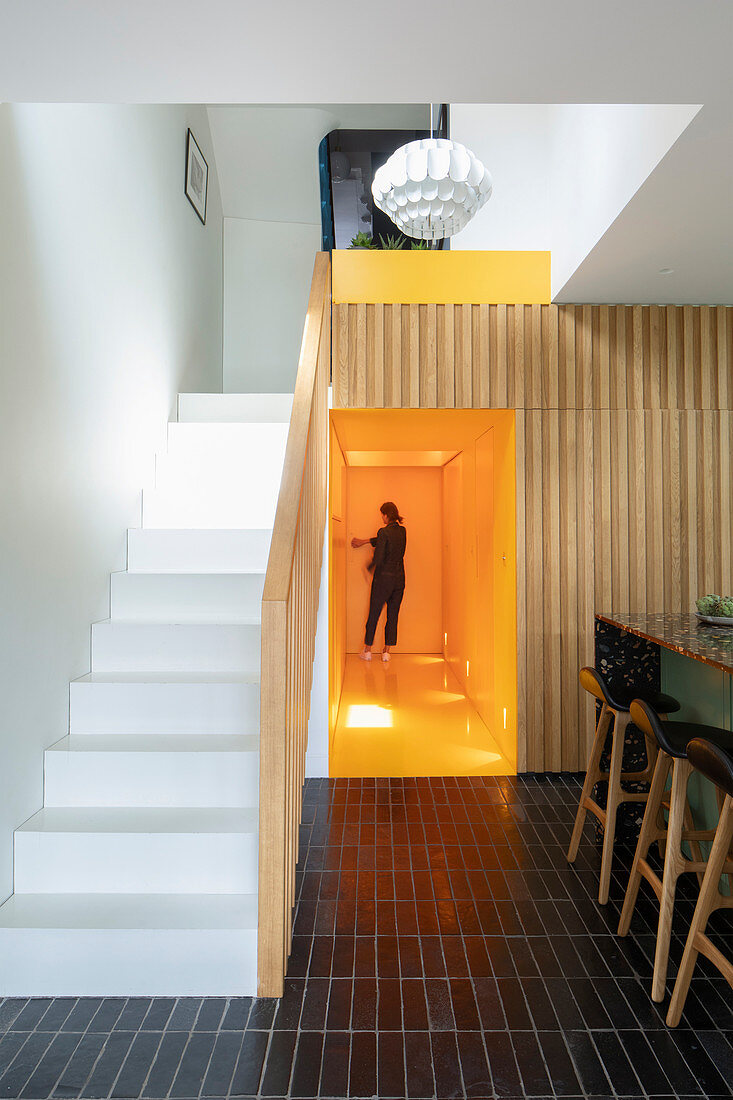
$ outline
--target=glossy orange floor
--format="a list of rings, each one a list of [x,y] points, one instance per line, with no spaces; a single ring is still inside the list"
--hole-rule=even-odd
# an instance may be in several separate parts
[[[352,654],[347,656],[343,690],[331,751],[330,774],[334,777],[381,777],[466,775],[506,775],[514,772],[497,745],[488,728],[464,693],[441,655],[396,654],[386,666],[376,652],[369,664]]]

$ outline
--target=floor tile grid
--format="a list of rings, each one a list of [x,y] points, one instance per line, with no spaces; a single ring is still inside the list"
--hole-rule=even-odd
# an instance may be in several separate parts
[[[184,1056],[185,1058],[185,1055]]]
[[[215,1096],[207,1084],[209,1072],[220,1060],[221,1048],[227,1045],[233,1072],[243,1043],[252,1000],[248,998],[74,998],[7,1000],[0,1007],[0,1027],[10,1033],[26,1037],[8,1060],[0,1040],[0,1095],[24,1097],[129,1096]],[[52,1047],[59,1037],[65,1037],[65,1059],[56,1070]],[[190,1093],[190,1064],[195,1058],[201,1088]],[[179,1073],[184,1077],[183,1088],[175,1087]],[[30,1041],[32,1050],[22,1057]],[[228,1082],[221,1095],[227,1096]],[[157,1071],[154,1082],[148,1079]]]
[[[443,962],[442,973],[444,974],[450,970],[447,964],[447,960],[443,957]],[[376,937],[379,930],[378,925],[375,929],[375,956],[379,955],[378,954],[377,942]],[[392,972],[392,975],[399,974],[400,977],[404,978],[404,974],[401,968]],[[373,801],[369,798],[364,798],[363,794],[359,800],[362,805],[367,802]],[[377,987],[379,991],[382,983],[381,979],[377,978]],[[398,798],[394,798],[390,801],[397,802],[401,802],[404,800],[399,797]],[[450,866],[450,862],[445,858],[443,862],[445,866]],[[436,899],[436,907],[439,907],[441,903],[441,899]],[[423,969],[426,969],[424,955],[422,958]],[[393,833],[390,839],[393,843],[396,838]],[[418,869],[413,863],[411,869],[414,871]],[[421,862],[419,870],[422,871],[424,864]],[[463,939],[461,936],[461,941],[465,951],[465,944],[463,944]],[[348,794],[345,799],[345,801],[348,801]],[[371,815],[368,815],[368,819],[371,820]],[[427,1002],[427,998],[424,998],[425,1002]],[[361,817],[366,816],[362,813]],[[375,903],[379,904],[378,899]],[[459,816],[454,814],[453,817]],[[447,802],[447,798],[443,800]],[[442,948],[442,940],[441,942],[441,950]],[[425,837],[426,841],[429,838]],[[407,1068],[405,1065],[405,1072]],[[433,798],[432,801],[436,801]],[[395,895],[397,892],[395,889]],[[424,984],[424,978],[423,980],[423,986]],[[378,798],[375,800],[378,801]],[[430,815],[431,817],[434,815]],[[396,931],[396,927],[394,930]],[[422,950],[421,953],[422,956]],[[392,980],[391,979],[386,980]],[[378,997],[379,993],[378,991]]]
[[[632,1088],[630,1095],[662,1095],[671,1086],[668,1078],[657,1068],[663,1062],[676,1078],[676,1083],[686,1080],[690,1083],[690,1095],[714,1094],[724,1081],[716,1073],[713,1062],[723,1066],[731,1051],[723,1029],[701,1032],[706,1047],[696,1047],[690,1042],[692,1025],[687,1030],[687,1039],[680,1043],[679,1038],[686,1034],[680,1031],[678,1038],[671,1038],[664,1028],[657,1009],[651,1007],[647,989],[641,985],[632,966],[632,976],[599,978],[593,972],[610,973],[597,951],[590,958],[574,950],[570,965],[575,976],[564,980],[566,985],[576,982],[571,999],[558,1006],[557,991],[550,988],[558,980],[547,972],[568,966],[567,945],[556,951],[552,942],[570,942],[571,936],[550,937],[557,932],[556,921],[597,937],[610,937],[618,915],[617,899],[623,896],[623,869],[614,876],[615,913],[610,907],[608,917],[593,903],[593,893],[597,887],[597,853],[592,843],[585,842],[581,850],[587,857],[585,866],[570,872],[558,856],[567,840],[579,789],[575,780],[564,784],[561,779],[546,787],[526,779],[514,780],[516,791],[511,784],[504,785],[510,792],[504,797],[495,790],[482,801],[485,819],[493,821],[491,826],[493,850],[505,849],[507,840],[516,840],[517,817],[531,818],[541,827],[541,833],[534,823],[530,827],[534,834],[524,827],[523,835],[537,840],[537,845],[525,845],[545,854],[538,863],[536,855],[531,862],[546,869],[545,879],[536,879],[536,883],[546,883],[548,896],[530,908],[520,886],[523,876],[502,867],[503,854],[497,859],[497,873],[494,875],[493,885],[503,881],[504,899],[492,900],[494,922],[491,939],[498,949],[500,931],[505,944],[520,945],[525,938],[528,951],[510,952],[505,960],[513,977],[500,979],[493,976],[494,966],[491,967],[492,978],[479,975],[478,982],[468,957],[466,924],[476,931],[478,905],[484,904],[484,915],[489,912],[488,899],[468,898],[458,914],[461,919],[456,926],[456,909],[451,916],[445,899],[438,895],[445,890],[445,877],[435,876],[441,888],[432,891],[433,918],[428,930],[438,933],[439,955],[431,955],[442,959],[443,979],[430,979],[426,977],[426,953],[420,943],[420,964],[423,972],[420,983],[425,991],[427,982],[451,979],[451,967],[462,956],[461,966],[466,969],[475,1013],[480,985],[511,981],[516,995],[513,1010],[516,1013],[518,1004],[524,1003],[522,1026],[512,1026],[502,996],[496,998],[498,1016],[494,1022],[501,1029],[481,1031],[482,1053],[485,1066],[488,1053],[494,1070],[503,1060],[498,1056],[507,1052],[514,1066],[513,1077],[493,1080],[492,1091],[509,1098],[515,1087],[523,1088],[516,1073],[516,1062],[519,1062],[524,1074],[523,1095],[564,1096],[567,1099],[579,1085],[578,1075],[582,1066],[586,1075],[583,1095],[597,1094],[598,1087],[606,1088],[604,1081],[609,1080],[598,1075],[597,1067],[605,1064],[602,1059],[629,1065],[623,1052],[625,1046],[634,1054],[633,1060],[644,1062],[646,1083],[654,1087],[641,1092],[634,1074],[615,1072],[615,1091],[606,1094],[620,1097]],[[306,1028],[313,1020],[306,1019],[308,987],[326,982],[329,995],[339,979],[334,972],[335,952],[332,947],[329,961],[328,978],[311,974],[315,940],[305,962],[299,964],[294,955],[295,970],[302,971],[304,978],[289,978],[289,992],[273,1018],[273,1004],[259,1001],[248,1010],[249,1028],[245,1034],[229,1035],[220,1027],[218,1036],[200,1029],[220,1023],[223,1001],[210,998],[191,1016],[191,1003],[178,1002],[174,1011],[179,1016],[176,1024],[194,1029],[187,1035],[173,1031],[174,1013],[167,1019],[166,1030],[172,1032],[168,1039],[178,1043],[183,1059],[179,1062],[167,1090],[160,1094],[184,1097],[186,1086],[197,1081],[197,1095],[219,1095],[216,1089],[222,1083],[226,1085],[221,1095],[250,1095],[242,1087],[251,1086],[255,1095],[259,1087],[264,1091],[258,1095],[274,1095],[275,1077],[267,1084],[268,1066],[272,1059],[284,1088],[283,1094],[291,1084],[291,1095],[314,1095],[322,1083],[328,1061],[323,1035],[315,1035]],[[329,888],[325,899],[320,898],[320,884],[314,902],[301,898],[296,922],[296,931],[306,930],[309,922],[319,934],[329,931],[334,939],[336,932],[347,933],[350,923],[354,940],[367,938],[355,934],[363,929],[357,928],[357,906],[371,920],[375,984],[378,982],[379,941],[398,931],[398,904],[404,915],[405,905],[394,899],[398,891],[393,867],[392,924],[383,917],[390,899],[378,899],[376,872],[377,851],[399,837],[392,831],[393,818],[400,834],[404,815],[394,812],[395,806],[404,803],[414,806],[429,805],[425,813],[413,814],[414,820],[420,820],[423,844],[420,847],[428,848],[428,832],[422,827],[425,817],[433,824],[436,815],[450,824],[444,825],[441,835],[444,864],[450,865],[455,845],[447,842],[457,839],[451,828],[461,828],[467,854],[470,847],[485,850],[490,846],[478,843],[487,839],[476,814],[477,828],[466,831],[466,809],[477,803],[466,782],[441,784],[432,799],[423,789],[420,797],[414,797],[414,792],[392,792],[387,795],[377,784],[364,784],[360,792],[333,791],[333,799],[327,785],[325,792],[306,790],[305,820],[309,818],[309,804],[313,803],[312,826],[304,827],[310,841],[320,838],[316,834],[324,817],[331,821],[322,839],[329,841],[328,848],[336,847],[331,841],[338,839],[341,848],[349,816],[360,823],[366,822],[374,834],[374,869],[367,858],[367,869],[374,872],[372,895],[373,917],[368,899],[330,897],[332,890]],[[114,1095],[139,1095],[129,1090],[135,1078],[135,1052],[144,1071],[156,1039],[146,1036],[140,1024],[149,1009],[142,1011],[150,1003],[140,999],[119,1007],[119,1017],[115,1020],[116,1030],[111,1037],[118,1039],[117,1057],[121,1040],[124,1061],[117,1070],[116,1085],[108,1084],[105,1092],[104,1082],[96,1069],[87,1077],[87,1087],[57,1093],[57,1095],[108,1095],[111,1088]],[[573,1005],[576,1021],[582,1005],[587,1014],[589,1005],[583,999],[589,989],[605,980],[607,993],[612,987],[616,992],[611,1000],[617,1013],[621,1004],[627,1020],[633,1024],[627,1029],[594,1030],[581,1015],[581,1028],[577,1032],[566,1026],[563,1035],[561,1016]],[[621,944],[634,944],[634,956],[647,986],[650,967],[649,951],[639,946],[643,939],[650,941],[653,950],[653,927],[645,920],[644,931]],[[477,1047],[461,1048],[464,1063],[464,1077],[451,1077],[449,1091],[441,1091],[441,1084],[437,1086],[439,1095],[464,1095],[472,1085],[465,1076],[465,1067],[470,1066]],[[380,1033],[374,1036],[374,1053],[377,1053],[377,1038],[386,1039],[388,1052],[396,1054],[399,1045],[403,1075],[407,1072],[406,1045],[402,1044],[402,1033]],[[432,1058],[448,1049],[443,1041],[450,1034],[455,1059],[456,1032],[431,1032],[426,1053]],[[376,843],[377,813],[369,809],[370,805],[388,806],[387,822],[389,831],[382,820],[381,844]],[[553,1017],[554,1032],[543,1031],[536,1016],[539,1005],[542,1012],[546,1012],[548,1003]],[[697,977],[692,986],[703,988],[704,981],[706,1001],[711,990],[721,986],[721,982]],[[426,859],[416,844],[416,866],[410,850],[410,871],[421,873]],[[160,1080],[160,1074],[156,1078],[156,1062],[147,1067],[147,1096],[159,1095],[156,1091],[150,1091],[150,1081]],[[347,918],[344,928],[339,925],[339,907],[352,906],[351,922]],[[421,905],[425,913],[428,902],[413,899],[413,926],[417,924]],[[40,1008],[44,1013],[37,1022],[40,1024],[52,1010],[48,1004],[43,1008],[43,1003],[30,1002],[37,1016]],[[124,1047],[126,1034],[120,1024],[139,1028],[139,1033]],[[458,1012],[451,990],[447,1003],[452,1027],[456,1027],[452,1013]],[[689,1067],[693,1060],[699,1074],[703,1064],[702,1085],[696,1081]],[[400,952],[396,952],[398,983],[404,982]],[[307,867],[311,852],[320,845],[303,848],[303,867]],[[501,1051],[491,1047],[491,1040],[501,1036],[505,1041]],[[462,950],[457,954],[446,949],[447,942],[455,944],[459,939]],[[641,1032],[641,1027],[652,1028],[647,1034],[658,1057],[650,1053],[650,1044]],[[452,809],[434,813],[430,811],[429,804],[445,808],[447,802]],[[243,1026],[242,1002],[231,1002],[238,1006],[239,1027]],[[541,928],[544,935],[532,935],[525,926],[527,922],[538,931]],[[529,995],[530,988],[542,991],[543,1001]],[[61,1002],[53,1002],[57,1017],[66,1007]],[[470,1032],[458,1034],[459,1044],[474,1034]],[[184,1073],[185,1051],[190,1052],[188,1071]],[[554,1089],[545,1091],[547,1079],[553,1077]],[[359,805],[359,814],[346,813],[350,806]],[[0,1018],[8,1018],[7,1004],[0,1009]],[[358,1034],[353,1029],[348,1032],[350,1045]],[[535,1067],[533,1077],[527,1081],[527,1067]],[[343,851],[338,854],[337,867],[343,867]],[[515,813],[507,815],[501,807],[514,807]],[[581,997],[578,983],[589,983]],[[323,1019],[326,1040],[329,1036],[327,1019]],[[335,827],[333,819],[345,823],[341,829]],[[717,993],[718,1004],[726,1008],[722,996]],[[469,832],[475,842],[472,846],[466,842]],[[380,1089],[380,1095],[401,1095]],[[405,1011],[404,997],[399,998],[402,1013]],[[302,1069],[306,1061],[319,1064]],[[98,1088],[93,1088],[94,1074],[97,1073]],[[475,851],[464,865],[475,861]],[[164,1036],[157,1040],[158,1048],[162,1048]],[[323,959],[315,969],[324,971]],[[353,1048],[348,1051],[348,1060],[353,1058]],[[552,835],[553,843],[548,844],[547,833]],[[411,1097],[421,1093],[410,1088]],[[318,916],[318,909],[325,905],[327,908]],[[432,1072],[430,1076],[430,1089],[434,1088]],[[471,1095],[484,1095],[472,1088]],[[710,1024],[710,1017],[705,1013],[706,1026]],[[349,1005],[349,1027],[353,1010]],[[3,1080],[0,1079],[0,1093],[3,1092]],[[228,1041],[219,1046],[222,1036]],[[641,907],[635,919],[642,917]],[[50,1090],[38,1093],[46,1097]],[[335,1095],[345,1095],[347,1088]],[[501,844],[495,844],[493,841],[499,837]],[[379,1011],[379,1004],[375,1004],[375,1014]],[[551,807],[560,807],[560,814]],[[287,1044],[292,1042],[288,1056]],[[387,982],[394,982],[395,978],[388,978]],[[622,958],[626,949],[619,951]],[[552,1003],[551,992],[556,995]],[[286,1038],[285,1047],[280,1040]],[[532,812],[521,813],[526,808]],[[426,1090],[426,1095],[436,1095]]]
[[[574,785],[572,786],[577,788],[577,784],[572,784]],[[652,1054],[652,1058],[654,1061],[654,1057]],[[575,793],[574,791],[573,793]],[[606,972],[608,972],[607,970]]]
[[[480,1026],[478,1020],[478,1011],[476,1007],[479,1000],[474,983],[473,976],[465,962],[468,954],[465,939],[462,933],[464,925],[456,923],[448,927],[452,935],[452,942],[460,940],[463,957],[461,961],[461,966],[464,971],[472,992],[471,1007],[473,1014],[473,1021],[460,1020],[454,995],[454,989],[451,987],[450,994],[451,1004],[449,1010],[452,1015],[452,1022],[457,1031],[465,1031],[473,1024],[478,1032]],[[441,907],[445,912],[450,906],[449,898],[453,895],[454,890],[444,891],[448,897],[435,896],[435,903],[438,919],[438,926],[435,930],[441,933],[438,937],[442,961],[442,965],[435,972],[435,979],[436,983],[443,980],[443,976],[451,973],[450,961],[446,956],[446,946],[442,935],[446,930],[441,918]],[[451,797],[461,793],[461,787],[446,791],[443,798],[435,798],[435,785],[433,785],[431,801],[442,805],[450,811],[449,818],[456,825],[463,825],[467,814],[456,812],[456,803],[451,801]],[[444,856],[443,860],[438,862],[438,866],[449,870],[461,866],[460,861],[456,862],[450,859],[446,842],[445,829],[443,829],[442,834],[439,838],[440,846]],[[422,943],[419,939],[423,974],[422,983],[425,1003],[429,1005],[430,999],[427,995],[426,979],[425,975],[429,972]],[[413,861],[412,870],[421,872],[425,869],[422,860],[417,867]],[[396,972],[403,981],[407,976],[404,972],[400,961],[400,969]],[[476,804],[476,800],[463,797],[462,801],[466,804]],[[506,1019],[502,1010],[501,1017],[502,1030],[506,1028]],[[378,999],[382,981],[379,976],[377,979]],[[462,1080],[462,1085],[465,1091],[471,1083]],[[488,1053],[484,1045],[483,1054],[488,1064]],[[416,977],[413,971],[408,977],[411,981]],[[407,1021],[401,1020],[402,1027],[406,1030]],[[375,956],[379,955],[375,938]],[[433,869],[436,869],[435,862],[433,857]],[[363,805],[366,800],[362,797],[361,804]],[[399,897],[395,887],[395,898]],[[434,816],[430,813],[431,823]],[[426,846],[429,839],[426,835]],[[447,815],[443,815],[444,823]],[[379,1019],[379,1003],[377,1015]],[[376,928],[377,935],[380,929]],[[405,1074],[408,1067],[405,1065]],[[449,987],[452,983],[448,980]],[[397,802],[403,801],[398,798]]]

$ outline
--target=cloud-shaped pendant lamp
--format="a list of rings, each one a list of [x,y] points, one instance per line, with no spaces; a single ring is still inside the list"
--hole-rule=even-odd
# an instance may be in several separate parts
[[[416,239],[435,240],[451,236],[463,229],[493,193],[491,176],[482,163],[462,144],[441,138],[430,138],[411,142],[397,150],[376,173],[372,185],[372,192],[377,207],[387,214],[405,235]]]

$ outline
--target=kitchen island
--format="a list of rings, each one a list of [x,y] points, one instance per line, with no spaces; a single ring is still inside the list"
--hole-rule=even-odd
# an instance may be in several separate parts
[[[681,720],[733,729],[733,627],[719,627],[702,623],[693,614],[649,613],[600,613],[596,614],[596,666],[612,683],[648,685],[674,696],[681,703],[681,710],[670,716],[670,721]],[[717,798],[712,785],[697,773],[693,773],[689,786],[689,800],[696,823],[702,828],[714,828],[717,818]],[[638,750],[643,753],[643,738],[638,734]]]

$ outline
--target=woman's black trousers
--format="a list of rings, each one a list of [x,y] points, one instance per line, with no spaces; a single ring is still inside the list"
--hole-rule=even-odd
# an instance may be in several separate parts
[[[397,643],[397,630],[399,611],[404,592],[404,580],[402,576],[386,575],[374,576],[372,582],[369,611],[365,634],[365,645],[370,647],[373,643],[378,620],[385,602],[387,606],[387,614],[385,632],[385,645],[392,646]]]

